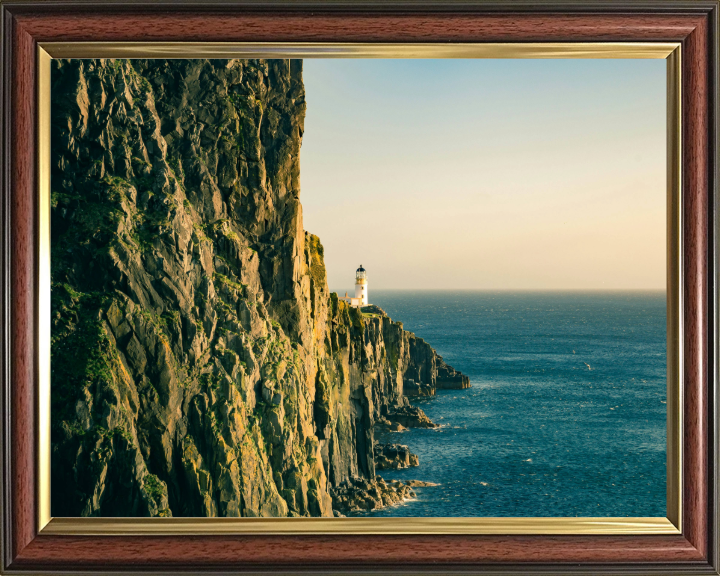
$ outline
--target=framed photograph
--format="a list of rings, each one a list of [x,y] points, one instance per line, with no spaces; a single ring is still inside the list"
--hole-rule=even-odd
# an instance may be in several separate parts
[[[122,2],[101,6],[79,2],[2,2],[2,155],[3,573],[529,573],[599,573],[718,574],[717,281],[717,2],[515,3],[248,3]]]

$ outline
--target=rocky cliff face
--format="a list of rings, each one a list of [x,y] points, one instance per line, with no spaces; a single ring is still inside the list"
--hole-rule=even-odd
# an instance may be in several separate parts
[[[374,427],[377,421],[421,422],[421,414],[408,405],[403,386],[408,381],[434,387],[444,364],[431,347],[383,314],[352,309],[328,291],[320,240],[304,231],[299,193],[299,155],[306,113],[301,60],[212,60],[148,61],[72,60],[53,62],[52,145],[52,514],[61,516],[332,516],[333,496],[352,485],[375,482]]]

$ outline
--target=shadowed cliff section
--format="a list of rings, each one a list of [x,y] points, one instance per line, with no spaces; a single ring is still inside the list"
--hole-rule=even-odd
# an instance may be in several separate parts
[[[367,314],[351,308],[328,291],[320,240],[304,231],[299,196],[299,155],[306,113],[301,60],[175,60],[169,61],[55,60],[52,75],[52,514],[61,516],[333,516],[333,494],[352,485],[375,484],[374,427],[379,420],[423,424],[422,412],[409,406],[402,387],[409,381],[434,389],[442,377],[458,377],[427,344],[381,313]],[[395,500],[385,484],[386,496],[374,498],[381,505]]]

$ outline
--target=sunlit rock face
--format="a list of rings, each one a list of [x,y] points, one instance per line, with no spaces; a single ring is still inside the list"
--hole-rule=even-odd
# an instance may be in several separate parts
[[[299,157],[306,109],[301,60],[54,60],[52,78],[52,512],[56,516],[333,516],[332,488],[361,480],[377,484],[373,451],[375,422],[409,410],[402,384],[406,379],[434,389],[442,362],[429,345],[383,314],[352,309],[328,291],[320,239],[304,231],[299,183]],[[409,491],[400,487],[388,502]]]

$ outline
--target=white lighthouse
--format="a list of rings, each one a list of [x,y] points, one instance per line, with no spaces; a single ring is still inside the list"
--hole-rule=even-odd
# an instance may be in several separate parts
[[[356,272],[355,294],[355,298],[359,301],[359,306],[367,306],[368,304],[367,277],[366,270],[360,265]]]

